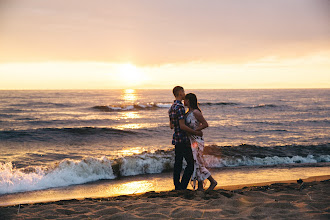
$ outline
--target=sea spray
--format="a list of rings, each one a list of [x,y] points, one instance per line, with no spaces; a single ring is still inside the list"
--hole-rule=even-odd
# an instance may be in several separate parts
[[[77,161],[66,159],[57,164],[56,164],[49,168],[36,167],[33,172],[25,173],[24,170],[20,170],[13,167],[12,163],[0,163],[0,194],[12,193],[26,191],[37,190],[55,187],[59,187],[85,183],[102,179],[114,179],[115,177],[112,170],[111,161],[105,157],[99,159],[95,158],[87,158],[80,161]]]
[[[174,167],[170,164],[174,164],[174,156],[170,154],[166,155],[165,154],[161,155],[143,154],[139,156],[134,156],[122,158],[121,161],[119,171],[120,169],[120,175],[123,176],[130,176],[144,174],[149,174],[160,173],[166,170],[172,169]]]

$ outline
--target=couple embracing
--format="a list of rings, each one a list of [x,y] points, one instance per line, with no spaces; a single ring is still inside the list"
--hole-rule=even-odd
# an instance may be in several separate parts
[[[197,184],[197,190],[203,190],[204,186],[204,180],[208,179],[210,182],[210,187],[206,190],[213,190],[217,184],[217,183],[205,166],[203,155],[204,143],[203,134],[201,130],[209,126],[203,116],[201,111],[198,106],[196,94],[190,93],[186,95],[184,89],[180,86],[173,87],[173,94],[175,98],[174,102],[169,110],[170,126],[174,131],[172,143],[175,147],[175,158],[173,178],[176,191],[177,190],[182,190],[186,189],[190,180],[193,188],[195,189]],[[186,160],[187,165],[184,172],[181,180],[181,176],[183,158]],[[182,103],[183,99],[185,105],[189,110],[186,114],[184,106]]]

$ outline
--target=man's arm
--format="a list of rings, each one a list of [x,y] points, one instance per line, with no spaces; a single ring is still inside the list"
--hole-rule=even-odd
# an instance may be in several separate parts
[[[185,125],[185,121],[184,119],[180,119],[179,122],[180,129],[181,129],[189,133],[199,136],[203,136],[203,133],[200,131],[196,131],[192,129]]]

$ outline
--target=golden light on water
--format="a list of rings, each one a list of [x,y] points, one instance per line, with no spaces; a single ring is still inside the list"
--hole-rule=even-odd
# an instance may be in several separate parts
[[[124,94],[122,95],[122,99],[126,102],[130,102],[134,103],[137,99],[136,92],[134,89],[126,89],[125,91],[124,89]]]
[[[147,128],[151,129],[156,128],[159,126],[157,123],[126,123],[128,124],[123,124],[113,127],[116,129],[124,130],[127,129],[140,129]]]
[[[117,151],[117,154],[121,156],[130,156],[134,154],[140,154],[145,150],[138,147],[135,148],[129,148],[123,149],[119,151]]]
[[[133,89],[127,89],[126,88],[125,93],[130,94],[135,93],[135,90]]]
[[[154,185],[150,182],[146,181],[132,181],[134,182],[130,182],[122,184],[117,187],[116,191],[118,191],[123,192],[120,194],[132,194],[145,192],[150,191],[150,190],[153,186]]]
[[[123,129],[139,129],[145,127],[142,123],[138,124],[139,123],[134,123],[130,124],[125,124],[117,126],[116,125],[115,129],[125,130]]]
[[[122,119],[137,119],[142,117],[136,112],[122,112],[120,116],[117,118]]]

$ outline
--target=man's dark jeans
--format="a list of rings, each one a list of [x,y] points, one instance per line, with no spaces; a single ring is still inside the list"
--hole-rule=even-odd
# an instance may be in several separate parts
[[[190,180],[192,174],[194,170],[194,161],[190,144],[190,142],[186,143],[180,143],[176,145],[175,146],[175,158],[174,169],[173,178],[176,191],[177,190],[186,189]],[[180,181],[180,176],[182,169],[183,158],[185,158],[187,165],[184,171],[181,182]]]

